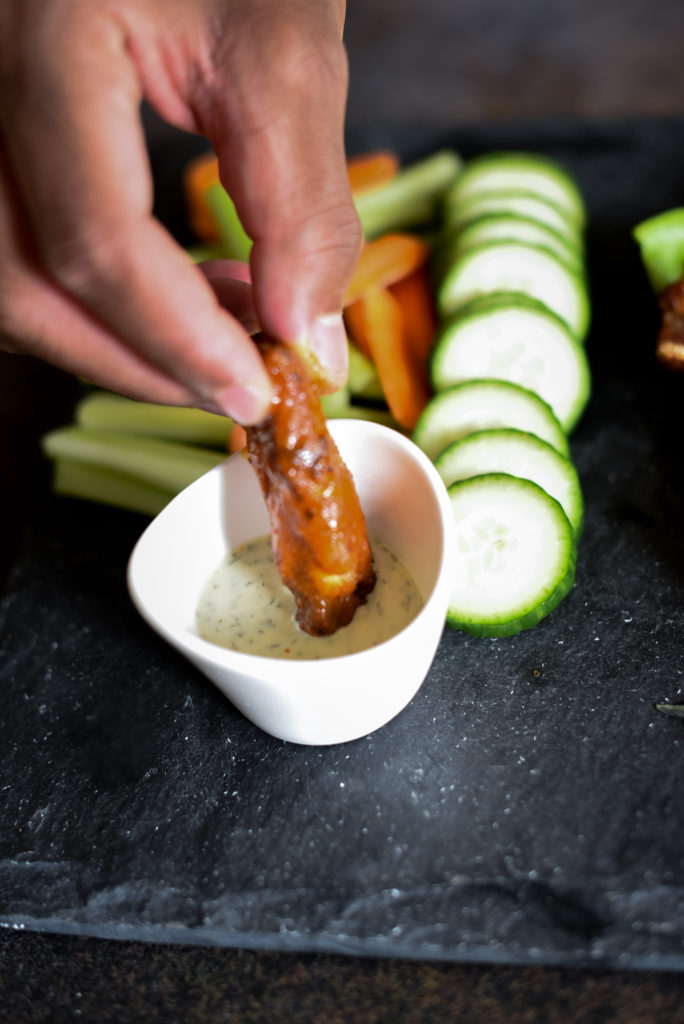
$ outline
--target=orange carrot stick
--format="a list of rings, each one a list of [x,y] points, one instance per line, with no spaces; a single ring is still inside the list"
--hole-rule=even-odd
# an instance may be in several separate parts
[[[404,317],[404,327],[408,346],[418,360],[425,364],[433,344],[437,327],[437,318],[432,285],[427,268],[423,266],[390,286],[390,290],[399,303]]]
[[[388,406],[397,422],[408,431],[413,429],[430,396],[430,390],[424,363],[408,348],[402,310],[396,297],[385,287],[367,290],[354,312],[358,327],[363,329],[364,339],[377,370]]]
[[[346,294],[344,304],[348,305],[363,297],[368,290],[386,287],[405,277],[425,264],[430,252],[428,244],[417,236],[406,233],[390,233],[365,243]]]
[[[345,325],[350,339],[365,357],[372,362],[373,359],[367,337],[368,325],[364,301],[362,297],[344,308],[344,317]]]
[[[183,182],[188,210],[189,225],[198,238],[212,242],[217,240],[217,232],[205,200],[206,192],[211,186],[219,183],[218,160],[213,152],[209,151],[196,157],[187,164],[183,172]],[[347,166],[352,193],[357,194],[388,182],[397,174],[400,165],[398,157],[390,151],[382,150],[350,158]]]
[[[230,455],[241,450],[246,446],[246,432],[243,426],[235,422],[232,426],[228,442],[228,448]]]
[[[206,201],[206,194],[210,187],[219,183],[218,161],[213,152],[209,151],[195,158],[184,167],[182,178],[188,214],[189,226],[198,238],[207,242],[218,242],[218,233],[212,216]]]
[[[348,158],[347,167],[352,194],[357,195],[377,186],[385,184],[396,176],[400,166],[400,161],[396,154],[388,150],[379,150]]]

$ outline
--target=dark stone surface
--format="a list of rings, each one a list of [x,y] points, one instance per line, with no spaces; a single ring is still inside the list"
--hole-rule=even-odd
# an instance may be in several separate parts
[[[683,383],[653,362],[654,308],[628,229],[637,218],[678,200],[684,190],[681,122],[622,126],[546,125],[464,130],[447,140],[465,152],[498,145],[533,146],[564,159],[580,179],[592,212],[589,251],[595,317],[590,344],[595,395],[572,443],[588,506],[575,590],[557,611],[534,630],[506,640],[488,641],[447,632],[427,681],[408,709],[380,732],[349,745],[312,749],[281,743],[260,733],[138,619],[125,593],[125,560],[144,522],[134,516],[47,497],[40,506],[0,610],[3,769],[0,814],[0,917],[7,926],[106,937],[273,950],[509,963],[681,969],[684,964],[684,913],[681,781],[682,722],[658,715],[655,701],[682,698],[680,649],[684,612],[681,506],[684,484],[679,437]]]
[[[420,6],[400,0],[350,0],[346,34],[352,72],[348,122],[352,146],[400,139],[406,153],[417,153],[465,124],[460,141],[518,138],[531,146],[564,134],[596,201],[590,253],[596,296],[603,308],[590,344],[598,379],[592,408],[579,434],[587,499],[598,502],[594,521],[605,522],[601,543],[586,540],[578,584],[590,614],[598,614],[620,645],[593,640],[602,657],[571,658],[530,681],[525,658],[510,667],[518,693],[529,687],[527,706],[574,700],[566,732],[554,720],[561,756],[568,748],[576,765],[580,734],[575,704],[595,693],[597,700],[591,745],[581,746],[587,765],[598,747],[594,770],[605,799],[616,804],[606,820],[607,843],[619,835],[631,857],[631,814],[618,818],[625,785],[634,803],[660,802],[670,840],[676,831],[677,805],[667,805],[675,786],[681,722],[661,720],[652,709],[652,699],[678,696],[680,661],[667,606],[679,587],[678,525],[672,517],[663,529],[663,512],[676,506],[681,492],[677,432],[679,381],[665,381],[650,361],[647,297],[626,238],[629,223],[682,198],[682,124],[641,126],[634,133],[613,130],[613,121],[684,113],[683,10],[679,0],[602,5],[586,0],[456,3],[445,0],[422,0]],[[110,940],[8,929],[0,931],[0,1020],[18,1024],[31,1021],[173,1022],[379,1021],[595,1024],[680,1024],[684,1019],[684,974],[364,958]],[[66,415],[73,392],[64,376],[0,352],[0,581],[14,559],[27,512],[35,501],[36,436]],[[63,755],[80,781],[84,813],[92,797],[100,810],[107,785],[124,806],[145,760],[123,727],[134,711],[113,698],[111,724],[99,720],[94,690],[85,701],[81,692],[64,701],[73,735],[65,750],[51,748],[59,786],[64,777]],[[11,836],[54,796],[47,727],[35,731],[33,744],[21,721],[0,781],[26,787],[27,803],[16,802],[5,851],[17,855]],[[153,130],[155,174],[173,196],[183,156],[176,133]],[[619,456],[618,476],[603,499],[602,482],[612,470],[591,457],[594,438],[602,438],[604,454]],[[78,688],[98,671],[99,654],[92,649],[74,668]],[[669,926],[648,913],[633,907],[635,928],[643,936]],[[664,577],[659,613],[645,622],[636,600],[660,588]],[[181,683],[205,709],[218,706],[197,676]],[[657,753],[645,777],[620,772],[633,748],[635,769],[643,764],[645,748]],[[8,701],[14,688],[31,693],[42,684],[19,673],[2,687]],[[481,696],[492,709],[502,689],[481,673]],[[550,809],[579,817],[576,805],[550,793]],[[631,624],[616,619],[624,594],[635,600]],[[674,854],[655,816],[654,850]],[[656,779],[661,737],[674,757]],[[503,712],[497,726],[524,744],[517,716],[504,727]],[[644,541],[660,566],[631,558]],[[615,546],[616,576],[597,585]],[[660,890],[672,914],[677,878]],[[481,757],[472,734],[460,760]],[[179,209],[168,201],[162,204],[183,232]],[[152,766],[167,763],[152,736]],[[574,906],[563,919],[588,927]],[[101,752],[87,732],[95,724],[103,740]],[[64,821],[64,835],[73,841],[78,825]],[[659,879],[642,878],[647,900]],[[35,633],[48,628],[38,606]],[[567,896],[568,878],[559,878],[556,892]],[[109,581],[121,603],[121,578]],[[642,846],[635,854],[643,865],[649,859]],[[77,718],[79,699],[90,717]],[[82,844],[83,861],[96,856]],[[641,845],[646,827],[635,823]],[[32,708],[30,722],[44,719]],[[610,500],[621,514],[613,519]],[[104,755],[118,745],[116,758]]]

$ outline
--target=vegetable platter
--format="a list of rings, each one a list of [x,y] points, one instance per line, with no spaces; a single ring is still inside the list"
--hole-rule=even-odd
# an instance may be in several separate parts
[[[449,490],[457,539],[449,570],[454,585],[446,622],[475,635],[506,636],[535,625],[555,609],[573,587],[582,516],[582,489],[569,453],[568,436],[582,415],[590,394],[590,370],[584,345],[591,320],[585,256],[586,205],[579,184],[562,164],[536,152],[490,151],[465,160],[452,148],[441,148],[406,165],[395,151],[383,149],[348,157],[348,176],[365,240],[344,300],[350,368],[347,384],[321,400],[327,416],[373,419],[405,432],[435,461]],[[242,426],[197,410],[158,408],[94,391],[77,404],[74,425],[55,430],[44,438],[44,452],[53,459],[56,493],[105,502],[149,514],[159,511],[179,490],[245,443]],[[189,226],[198,242],[187,251],[196,261],[212,256],[248,261],[251,243],[220,180],[217,159],[209,149],[184,166],[182,181]],[[485,432],[479,444],[469,444],[472,433]]]
[[[0,610],[4,799],[0,807],[0,920],[6,926],[93,935],[239,947],[480,961],[684,969],[684,921],[681,778],[682,719],[657,709],[683,704],[684,546],[681,522],[684,480],[680,443],[683,380],[653,358],[657,310],[631,229],[660,211],[684,205],[684,124],[545,124],[456,129],[441,135],[374,130],[349,140],[349,152],[394,151],[406,165],[448,148],[467,160],[495,150],[540,153],[567,167],[587,203],[583,254],[592,321],[582,344],[590,372],[591,390],[566,439],[573,473],[560,473],[546,441],[515,441],[516,451],[547,474],[545,486],[522,483],[521,518],[531,523],[527,491],[555,492],[553,516],[570,525],[576,556],[575,583],[551,613],[513,635],[489,636],[446,627],[428,679],[406,710],[379,732],[351,744],[315,750],[273,740],[252,727],[139,620],[125,593],[124,565],[148,515],[52,494],[44,487]],[[154,155],[159,213],[188,246],[180,180],[193,150],[174,136]],[[511,427],[497,427],[498,435],[457,441],[451,468],[473,457],[501,462]],[[565,345],[568,381],[575,347]],[[526,316],[534,301],[507,308]],[[561,388],[568,420],[576,414]],[[433,369],[445,373],[453,352]]]

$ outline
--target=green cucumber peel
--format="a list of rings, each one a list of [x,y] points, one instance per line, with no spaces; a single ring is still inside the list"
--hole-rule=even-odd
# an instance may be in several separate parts
[[[560,503],[572,527],[575,538],[579,538],[583,527],[584,505],[579,476],[571,460],[546,441],[531,433],[513,428],[494,428],[475,432],[448,445],[434,460],[434,464],[447,488],[457,481],[484,474],[505,473],[533,481]]]
[[[550,405],[566,433],[571,433],[588,403],[591,389],[590,366],[584,346],[573,336],[567,324],[541,301],[516,293],[494,293],[472,300],[441,323],[436,335],[429,363],[432,388],[436,392],[471,378],[507,380],[537,393]]]
[[[455,195],[463,197],[468,195],[514,188],[524,189],[550,199],[566,209],[569,216],[581,226],[586,222],[586,208],[583,195],[573,174],[558,161],[539,152],[496,150],[475,156],[466,162],[453,190]]]
[[[522,216],[540,223],[556,231],[579,253],[584,252],[583,227],[569,215],[566,210],[544,196],[518,189],[501,192],[483,192],[461,199],[453,195],[447,195],[444,202],[444,222],[447,227],[459,228],[484,215],[511,215]]]
[[[504,292],[525,295],[544,303],[566,323],[575,337],[582,342],[588,333],[590,318],[590,305],[586,278],[559,258],[557,254],[542,246],[521,242],[491,241],[475,245],[458,256],[449,267],[437,289],[437,305],[441,317],[447,317],[480,296]]]
[[[446,388],[433,396],[423,411],[413,432],[413,440],[433,461],[449,444],[476,431],[487,429],[509,427],[533,433],[549,443],[565,457],[570,453],[566,434],[550,406],[537,394],[516,384],[496,379],[471,379]]]
[[[584,254],[578,246],[556,229],[530,217],[518,214],[502,212],[498,213],[492,212],[480,214],[452,230],[452,236],[448,245],[443,242],[444,249],[440,258],[446,262],[451,261],[463,251],[475,245],[490,241],[516,241],[540,245],[554,252],[577,272],[582,273],[584,269]]]
[[[447,488],[454,517],[455,538],[452,567],[453,586],[446,621],[453,628],[481,637],[507,637],[535,626],[555,609],[571,590],[575,579],[577,548],[571,525],[560,504],[534,482],[502,473],[489,473],[456,482]]]

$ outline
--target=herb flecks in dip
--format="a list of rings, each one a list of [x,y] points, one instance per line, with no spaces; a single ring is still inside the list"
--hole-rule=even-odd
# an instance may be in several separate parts
[[[282,583],[274,562],[270,538],[268,534],[243,545],[226,557],[206,583],[198,604],[196,620],[200,636],[216,645],[251,654],[282,659],[315,659],[345,655],[369,648],[390,638],[406,626],[417,615],[423,604],[422,596],[411,576],[391,551],[376,539],[372,544],[377,583],[366,604],[358,608],[351,623],[329,636],[313,637],[300,630],[295,621],[295,604],[291,593]]]

